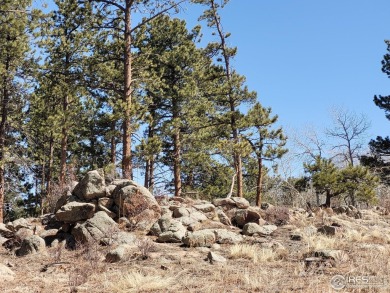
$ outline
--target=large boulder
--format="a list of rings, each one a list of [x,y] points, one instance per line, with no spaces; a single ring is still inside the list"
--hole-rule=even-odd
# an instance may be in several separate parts
[[[106,193],[106,188],[105,183],[104,174],[103,174],[97,170],[92,170],[94,171],[89,171],[73,190],[73,194],[79,198],[83,200],[89,200],[97,198],[105,197]]]
[[[193,208],[194,208],[199,211],[203,213],[207,213],[214,212],[215,210],[215,206],[213,204],[209,203],[205,203],[203,204],[198,204],[193,206]]]
[[[86,242],[100,241],[105,238],[113,238],[115,233],[118,229],[117,223],[112,219],[103,211],[98,211],[100,212],[95,213],[93,217],[81,224],[79,222],[72,230],[72,234],[77,242],[85,243]]]
[[[262,236],[266,236],[271,235],[276,229],[277,231],[277,226],[273,225],[267,225],[261,226],[255,223],[247,223],[243,228],[242,234],[244,235],[251,236],[255,235]]]
[[[230,226],[232,225],[231,221],[228,216],[224,213],[222,209],[218,208],[217,207],[216,213],[218,218],[221,223],[225,225]]]
[[[180,243],[181,243],[182,239],[185,235],[187,230],[180,222],[172,219],[169,225],[165,231],[162,231],[157,239],[157,242]]]
[[[124,260],[129,256],[129,252],[131,251],[132,247],[131,245],[126,244],[122,244],[117,247],[111,250],[106,254],[105,261],[108,262],[113,263],[118,262]]]
[[[90,203],[71,202],[63,206],[57,211],[55,215],[57,220],[60,221],[68,223],[76,223],[74,222],[85,220],[93,217],[95,209],[95,205]]]
[[[45,240],[37,235],[32,235],[22,240],[21,247],[16,251],[16,255],[19,256],[24,256],[26,255],[40,252],[40,253],[46,250]]]
[[[243,239],[243,237],[239,234],[232,231],[229,231],[225,229],[216,229],[215,228],[214,233],[216,237],[216,243],[221,244],[236,244],[242,241]]]
[[[206,230],[202,230],[196,231],[192,233],[187,233],[187,234],[182,240],[185,245],[189,247],[211,247],[216,241],[216,237],[214,231],[210,229],[204,229]]]
[[[144,187],[130,180],[122,180],[116,183],[116,179],[114,181],[117,185],[113,193],[113,198],[121,217],[125,217],[129,219],[133,226],[133,228],[137,230],[148,231],[151,227],[161,216],[161,208],[152,194]]]
[[[241,228],[243,228],[245,224],[250,223],[259,223],[260,218],[261,220],[261,216],[256,210],[248,209],[237,209],[232,220],[233,225],[235,225]]]
[[[13,232],[15,232],[22,228],[27,228],[28,230],[31,226],[28,221],[24,218],[20,218],[12,222],[7,223],[5,227]]]
[[[234,197],[230,198],[234,201],[235,206],[239,209],[245,209],[249,207],[250,205],[248,201],[244,198],[240,197]]]

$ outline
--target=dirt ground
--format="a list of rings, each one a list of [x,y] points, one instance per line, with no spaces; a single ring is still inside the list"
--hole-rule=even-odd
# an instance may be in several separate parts
[[[269,237],[246,237],[243,243],[232,245],[224,244],[198,248],[189,248],[176,244],[163,244],[154,242],[154,237],[138,235],[138,241],[127,258],[119,263],[105,263],[105,254],[114,247],[92,244],[81,246],[72,251],[59,247],[47,248],[47,252],[20,257],[0,246],[0,263],[5,264],[16,274],[14,279],[0,283],[0,292],[52,293],[63,292],[225,292],[367,292],[390,292],[390,216],[383,216],[371,210],[362,211],[363,219],[356,219],[343,215],[329,215],[319,214],[312,218],[301,215],[292,216],[288,224],[280,227]],[[325,235],[318,232],[313,228],[336,223],[340,228],[336,235]],[[226,258],[225,262],[210,263],[206,258],[210,251]],[[330,251],[331,257],[318,255],[319,251]]]

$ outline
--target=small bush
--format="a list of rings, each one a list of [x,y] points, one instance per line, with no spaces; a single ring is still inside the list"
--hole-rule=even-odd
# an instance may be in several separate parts
[[[139,240],[136,243],[136,244],[139,250],[141,259],[145,260],[145,259],[149,258],[150,253],[156,250],[156,246],[154,243],[154,242],[147,238],[143,238],[145,239]]]

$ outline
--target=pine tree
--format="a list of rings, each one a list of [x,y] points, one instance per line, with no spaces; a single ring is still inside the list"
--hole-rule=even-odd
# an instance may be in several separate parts
[[[321,193],[325,193],[326,198],[325,205],[326,207],[330,207],[331,203],[331,199],[338,196],[342,194],[346,191],[345,186],[341,184],[342,180],[342,175],[340,171],[334,164],[330,159],[320,158],[322,157],[317,157],[315,161],[311,164],[304,164],[305,171],[311,174],[311,178],[313,185],[317,192]]]
[[[260,103],[256,103],[249,111],[246,118],[245,126],[249,128],[244,135],[244,137],[251,147],[254,155],[257,161],[258,170],[257,171],[256,198],[256,205],[261,207],[262,184],[264,172],[263,167],[264,161],[274,161],[275,159],[279,159],[288,151],[284,147],[286,143],[286,138],[283,133],[282,128],[272,129],[273,125],[277,122],[278,116],[271,116],[271,108],[263,108]]]
[[[6,175],[5,171],[9,156],[8,150],[10,146],[9,136],[12,117],[14,115],[22,110],[16,103],[20,98],[20,90],[18,78],[26,66],[25,62],[29,48],[28,37],[26,30],[28,22],[28,18],[26,12],[27,7],[31,4],[31,1],[21,1],[5,0],[0,3],[0,75],[1,79],[0,84],[0,111],[1,115],[0,122],[0,223],[3,223],[3,206],[5,191]]]
[[[199,20],[206,20],[208,26],[214,29],[213,35],[217,35],[217,41],[210,43],[207,47],[209,55],[213,57],[218,64],[213,68],[215,81],[215,90],[212,94],[216,100],[216,107],[220,114],[216,119],[220,125],[219,131],[221,135],[221,147],[226,148],[232,152],[233,164],[237,180],[237,196],[243,197],[243,177],[242,156],[241,152],[245,152],[245,147],[242,142],[239,133],[239,121],[243,116],[239,109],[244,103],[252,103],[257,95],[253,92],[249,92],[245,84],[245,78],[237,73],[232,67],[231,62],[237,52],[237,49],[228,47],[227,43],[230,33],[226,33],[223,29],[220,15],[218,10],[223,8],[228,2],[228,0],[223,0],[221,5],[214,0],[193,0],[194,3],[198,3],[206,6],[207,8],[203,13]]]
[[[96,20],[93,25],[102,30],[108,31],[110,35],[116,32],[120,32],[121,43],[120,50],[121,56],[120,60],[124,78],[121,86],[122,96],[122,100],[117,102],[120,106],[120,116],[122,120],[122,174],[124,178],[132,178],[132,152],[131,135],[134,130],[134,103],[135,85],[133,76],[134,70],[133,65],[133,52],[132,54],[133,43],[132,34],[135,30],[161,15],[173,9],[177,9],[178,5],[185,1],[161,0],[124,0],[120,1],[102,0],[93,0],[88,2],[94,4]],[[141,11],[145,17],[141,21],[134,25],[132,22],[133,13]]]
[[[143,149],[153,148],[147,152],[149,163],[148,168],[153,168],[152,150],[157,151],[162,140],[161,144],[164,155],[163,160],[167,166],[172,167],[173,173],[175,196],[180,196],[182,189],[182,165],[184,152],[188,150],[187,145],[191,139],[195,120],[204,115],[199,109],[202,105],[202,99],[198,94],[198,78],[209,63],[200,49],[196,49],[195,42],[199,35],[199,28],[195,28],[191,32],[187,31],[185,22],[178,19],[171,19],[167,16],[161,16],[148,24],[137,34],[140,39],[140,33],[145,36],[143,40],[138,40],[139,44],[140,55],[146,56],[149,63],[146,71],[150,73],[149,80],[144,83],[145,102],[148,112],[148,118],[150,122],[148,130],[148,142]],[[152,175],[150,169],[146,173],[150,179]],[[160,141],[156,138],[155,134],[160,135]]]
[[[40,43],[41,48],[46,51],[46,59],[43,67],[42,82],[47,86],[44,98],[54,99],[55,108],[49,119],[60,126],[61,132],[59,135],[60,143],[60,164],[58,178],[60,186],[64,186],[69,157],[70,145],[77,135],[76,132],[79,131],[83,124],[82,117],[83,109],[82,98],[85,94],[83,79],[83,67],[84,61],[89,51],[88,44],[91,36],[85,28],[86,24],[90,15],[90,6],[82,6],[75,0],[68,0],[64,1],[56,0],[57,9],[48,15],[49,19],[46,26],[42,26],[43,39]]]
[[[390,154],[390,136],[383,137],[378,135],[375,140],[371,140],[369,144],[371,152],[371,155],[361,156],[361,163],[366,166],[368,166],[376,171],[380,176],[383,183],[390,185],[390,164],[389,160]],[[376,106],[385,111],[385,115],[388,120],[390,120],[390,96],[374,96],[374,102]],[[382,61],[382,71],[390,78],[390,40],[385,41],[387,45],[387,49],[388,53],[384,55],[384,59]]]

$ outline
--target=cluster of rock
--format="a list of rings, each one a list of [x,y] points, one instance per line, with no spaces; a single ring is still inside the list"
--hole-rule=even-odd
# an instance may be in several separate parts
[[[58,200],[54,214],[45,215],[38,219],[21,219],[5,224],[0,224],[0,244],[9,249],[14,249],[18,256],[45,251],[47,246],[62,245],[72,249],[78,243],[96,242],[104,245],[115,244],[113,249],[106,255],[106,260],[111,262],[120,261],[137,239],[135,234],[130,232],[137,230],[149,235],[157,242],[164,243],[176,243],[189,247],[211,247],[218,244],[236,244],[246,240],[258,237],[266,237],[277,231],[277,226],[267,222],[267,212],[271,209],[270,205],[259,207],[250,206],[249,202],[245,199],[236,197],[215,199],[211,202],[178,197],[165,198],[158,202],[154,196],[145,188],[130,180],[118,179],[108,180],[100,170],[89,171],[80,182],[73,184],[74,188]],[[340,228],[332,225],[322,227],[318,232],[334,236]],[[345,213],[356,218],[359,211],[349,207],[337,209],[337,213]],[[291,214],[309,214],[303,209],[295,209]],[[291,240],[301,240],[301,235],[292,235]],[[210,256],[211,262],[214,256]]]
[[[72,248],[78,243],[82,243],[94,241],[103,244],[110,244],[114,242],[119,245],[126,245],[134,243],[135,236],[131,233],[118,229],[125,226],[131,231],[138,230],[155,237],[157,242],[172,243],[180,243],[190,247],[210,246],[215,243],[224,244],[240,243],[245,236],[267,236],[277,229],[275,225],[269,225],[262,217],[263,209],[256,207],[251,207],[247,199],[234,197],[230,198],[215,199],[212,203],[205,201],[187,199],[174,197],[165,199],[159,204],[151,193],[145,188],[130,180],[119,179],[113,180],[107,180],[99,169],[87,173],[85,177],[78,183],[73,185],[73,189],[59,199],[57,203],[55,213],[45,215],[38,219],[19,219],[13,222],[0,225],[0,233],[3,245],[10,249],[16,247],[16,254],[20,256],[44,250],[46,246],[51,246],[59,244]],[[126,249],[118,247],[114,255],[120,253]]]
[[[277,229],[277,227],[269,224],[263,220],[261,215],[264,211],[256,207],[251,207],[246,199],[237,197],[229,198],[216,199],[211,203],[204,201],[191,202],[189,199],[177,198],[174,197],[162,204],[162,216],[151,228],[149,233],[157,237],[156,241],[160,242],[183,243],[184,245],[193,247],[206,246],[211,247],[214,243],[223,244],[233,244],[241,242],[245,236],[267,236]]]

